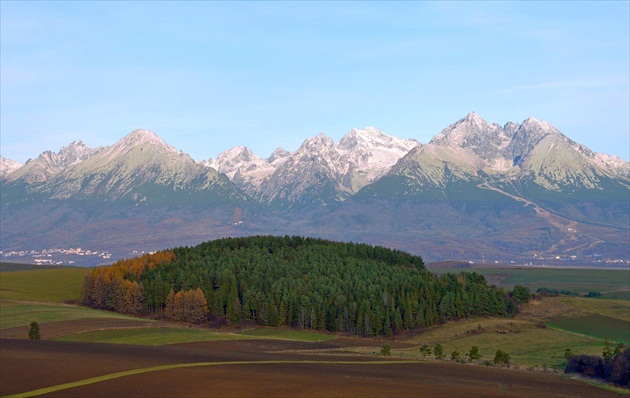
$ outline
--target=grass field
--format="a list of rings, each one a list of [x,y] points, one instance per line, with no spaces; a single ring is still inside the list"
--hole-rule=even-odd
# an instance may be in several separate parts
[[[4,272],[0,273],[0,300],[6,299],[51,302],[61,303],[71,301],[75,301],[79,299],[80,290],[84,277],[91,270],[86,268],[55,268],[53,269],[44,269]]]
[[[584,295],[591,291],[598,291],[608,298],[630,299],[630,270],[589,269],[577,268],[572,269],[560,268],[525,267],[505,267],[437,268],[430,268],[430,272],[438,274],[444,273],[475,272],[484,275],[489,282],[505,288],[510,289],[515,285],[523,285],[529,288],[532,293],[542,287],[559,290],[568,290]]]
[[[573,353],[594,354],[601,354],[603,344],[602,340],[588,336],[584,336],[556,329],[538,326],[534,322],[515,319],[506,319],[488,318],[453,322],[433,328],[412,338],[419,345],[426,344],[432,348],[440,342],[448,359],[453,351],[458,351],[463,359],[472,346],[477,346],[484,360],[492,362],[496,351],[500,349],[510,354],[512,363],[521,366],[542,368],[546,366],[562,369],[565,363],[563,355],[566,348],[570,348]],[[422,357],[417,347],[412,349],[392,350],[392,355],[399,355],[403,357]]]
[[[630,302],[625,300],[610,300],[588,299],[576,297],[559,297],[554,299],[558,302],[569,305],[587,312],[597,314],[630,322]]]
[[[596,314],[593,314],[585,317],[571,318],[562,318],[546,323],[551,327],[563,330],[601,339],[610,339],[615,342],[619,343],[630,344],[630,324],[626,321]]]

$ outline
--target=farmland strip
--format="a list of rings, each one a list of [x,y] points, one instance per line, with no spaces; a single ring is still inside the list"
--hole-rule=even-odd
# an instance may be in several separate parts
[[[133,375],[172,369],[207,366],[230,365],[251,365],[274,364],[324,364],[347,365],[379,365],[398,364],[417,363],[418,361],[407,360],[367,361],[327,361],[305,360],[296,361],[276,360],[271,360],[267,361],[244,361],[222,362],[205,362],[164,365],[146,368],[136,369],[99,376],[68,383],[57,385],[7,396],[4,398],[21,398],[32,397],[41,395],[109,380]]]

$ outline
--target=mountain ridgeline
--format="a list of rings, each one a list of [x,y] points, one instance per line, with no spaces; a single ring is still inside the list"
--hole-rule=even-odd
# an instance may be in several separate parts
[[[438,276],[426,272],[422,258],[399,251],[363,244],[345,243],[295,236],[290,237],[256,236],[245,238],[228,238],[203,243],[195,247],[183,247],[130,260],[123,260],[109,267],[97,268],[85,278],[82,293],[82,303],[97,308],[105,308],[132,314],[164,314],[165,318],[200,323],[206,322],[205,311],[211,319],[233,323],[252,322],[262,325],[304,328],[366,336],[388,336],[419,327],[425,327],[451,319],[489,315],[504,315],[515,308],[504,291],[488,285],[483,276],[473,273],[450,274]]]
[[[627,239],[630,228],[630,163],[614,156],[594,152],[568,138],[550,124],[530,117],[521,123],[490,124],[473,112],[444,129],[425,145],[414,140],[392,137],[374,128],[353,129],[337,142],[322,134],[309,138],[293,153],[280,148],[264,160],[243,145],[224,151],[217,158],[197,162],[147,130],[135,130],[112,146],[92,149],[77,141],[55,153],[48,151],[23,165],[0,157],[1,224],[0,246],[3,251],[54,248],[69,244],[114,252],[119,259],[135,251],[151,251],[229,236],[294,234],[374,244],[422,254],[429,261],[460,259],[479,261],[577,261],[581,264],[602,261],[628,261]]]

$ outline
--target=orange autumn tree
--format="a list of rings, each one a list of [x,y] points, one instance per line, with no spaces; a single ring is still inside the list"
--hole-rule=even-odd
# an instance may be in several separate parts
[[[164,312],[165,318],[173,320],[193,323],[198,324],[206,321],[208,312],[207,301],[203,292],[199,287],[198,289],[182,290],[176,293],[172,289],[166,299],[166,304]]]
[[[137,282],[141,274],[148,269],[153,269],[158,265],[175,261],[175,254],[171,251],[162,251],[152,254],[146,254],[140,257],[129,259],[120,260],[110,266],[96,268],[85,277],[81,290],[80,303],[95,308],[108,309],[127,314],[138,315],[144,313],[144,288],[142,284]]]

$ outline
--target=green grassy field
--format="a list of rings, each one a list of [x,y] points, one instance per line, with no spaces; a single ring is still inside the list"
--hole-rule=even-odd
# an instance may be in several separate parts
[[[84,277],[91,269],[75,267],[77,268],[62,268],[44,269],[4,272],[0,272],[0,300],[6,299],[51,302],[61,303],[71,301],[75,301],[79,299],[80,290]]]
[[[562,318],[546,323],[551,327],[563,330],[597,338],[604,339],[608,338],[615,342],[627,344],[630,344],[630,323],[619,319],[603,316],[597,314],[593,314],[585,317],[571,318]]]
[[[52,269],[73,268],[77,267],[65,266],[47,265],[25,264],[16,263],[10,262],[6,262],[0,261],[0,272],[9,272],[18,271],[33,270]]]
[[[591,269],[581,268],[568,269],[564,268],[518,267],[503,266],[499,267],[477,267],[473,266],[469,268],[429,268],[430,272],[437,274],[466,272],[474,272],[484,275],[489,282],[510,290],[515,285],[523,285],[529,288],[533,294],[538,288],[545,287],[551,289],[572,291],[584,295],[591,291],[598,291],[608,298],[630,299],[630,270]]]

